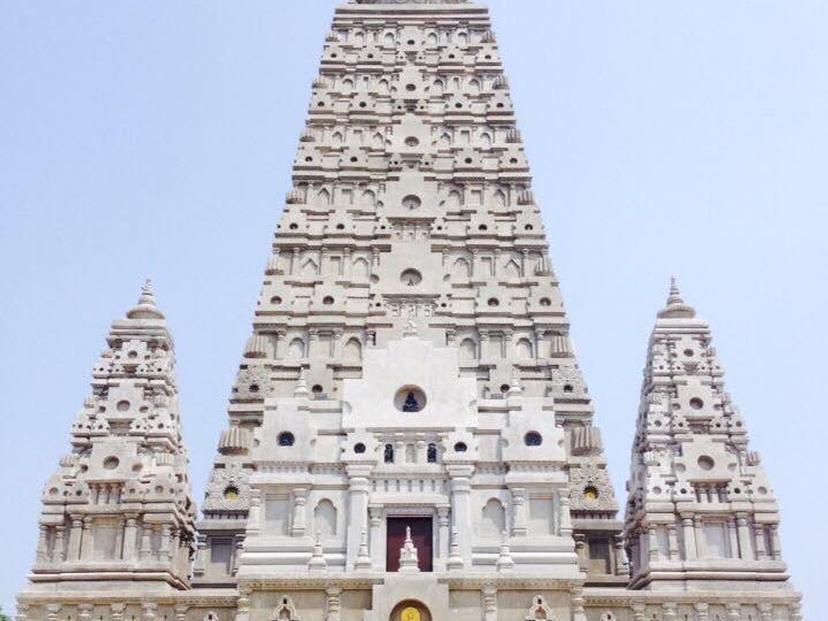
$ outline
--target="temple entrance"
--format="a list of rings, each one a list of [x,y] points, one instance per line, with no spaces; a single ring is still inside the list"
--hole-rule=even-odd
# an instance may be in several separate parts
[[[419,602],[411,600],[402,602],[395,607],[390,616],[389,621],[431,621],[431,616],[429,610]]]
[[[418,565],[421,572],[433,572],[433,542],[432,517],[394,517],[387,519],[386,562],[386,572],[398,572],[400,567],[400,551],[404,544],[406,535],[406,527],[410,528],[412,540],[418,552]]]

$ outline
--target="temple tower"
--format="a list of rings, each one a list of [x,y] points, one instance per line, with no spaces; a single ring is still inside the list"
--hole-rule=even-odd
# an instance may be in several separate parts
[[[60,460],[60,466],[44,487],[36,559],[31,575],[31,591],[53,591],[57,588],[70,591],[141,590],[155,591],[188,589],[194,538],[195,507],[191,498],[187,453],[182,440],[175,373],[173,343],[149,282],[143,288],[138,304],[127,312],[125,319],[114,321],[107,337],[107,346],[93,370],[92,390],[71,429],[71,452]]]
[[[747,430],[742,416],[725,389],[724,374],[712,344],[711,329],[682,298],[674,280],[666,307],[660,311],[650,341],[637,426],[633,449],[625,529],[632,567],[631,587],[653,589],[688,588],[789,588],[778,532],[780,518],[776,498],[763,469],[759,453],[749,449]]]
[[[396,574],[407,527],[418,550],[421,583],[428,574],[483,578],[508,570],[573,584],[625,585],[627,568],[613,494],[589,395],[577,364],[521,137],[487,9],[471,2],[364,2],[339,7],[326,42],[288,192],[255,314],[254,325],[230,400],[228,429],[222,434],[204,505],[195,581],[206,586],[240,585],[292,575],[313,578],[315,568],[333,574]]]

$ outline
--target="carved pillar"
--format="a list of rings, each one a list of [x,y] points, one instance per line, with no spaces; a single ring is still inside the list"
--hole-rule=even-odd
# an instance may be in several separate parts
[[[68,543],[67,558],[68,561],[75,561],[80,559],[81,551],[81,545],[83,530],[83,521],[81,516],[73,515],[71,518],[71,524]]]
[[[646,608],[645,604],[641,603],[632,603],[632,617],[633,621],[646,621],[645,612],[646,614]]]
[[[381,541],[381,530],[383,510],[381,506],[371,506],[369,509],[369,537],[370,553],[372,561],[372,566],[375,571],[384,571],[383,547]]]
[[[92,617],[92,613],[94,609],[94,605],[87,603],[82,603],[78,605],[78,621],[90,621]]]
[[[573,613],[572,618],[573,621],[587,621],[587,618],[585,610],[585,600],[582,589],[574,589],[572,592],[572,609]]]
[[[153,621],[157,618],[158,606],[156,603],[142,603],[142,621]]]
[[[246,537],[258,536],[261,532],[263,518],[262,513],[262,507],[261,490],[253,488],[250,491],[250,507],[248,513],[248,517],[246,529]]]
[[[186,621],[187,613],[190,607],[186,604],[176,604],[174,608],[174,621]]]
[[[726,607],[727,621],[741,621],[742,617],[741,610],[741,604],[737,603],[728,603]]]
[[[774,607],[773,604],[767,602],[763,602],[758,604],[758,608],[760,621],[773,621],[773,611]]]
[[[559,535],[563,537],[571,537],[573,531],[571,519],[569,490],[563,489],[559,491],[560,508],[559,506]]]
[[[421,439],[416,441],[416,463],[423,464],[427,463],[427,443]]]
[[[763,525],[758,524],[754,523],[756,559],[759,560],[764,560],[767,558],[767,554],[765,534],[765,530]]]
[[[736,520],[737,534],[739,546],[739,557],[748,560],[753,560],[752,546],[750,540],[750,532],[748,520],[748,515],[744,513],[740,513],[736,515]]]
[[[497,621],[497,591],[496,586],[489,584],[483,586],[482,591],[482,595],[483,621]]]
[[[739,549],[738,536],[735,517],[730,516],[727,521],[727,529],[729,545],[729,557],[734,558],[739,558]]]
[[[204,564],[207,545],[207,537],[203,534],[199,533],[196,537],[196,552],[195,559],[193,563],[193,576],[200,576],[204,575],[205,569],[205,564]]]
[[[437,562],[444,569],[449,555],[449,535],[450,531],[449,512],[449,507],[442,506],[437,508],[438,538],[438,547]]]
[[[657,533],[657,529],[655,525],[648,525],[647,532],[648,540],[647,540],[649,560],[652,561],[658,561],[660,557],[659,547]]]
[[[803,621],[803,618],[801,608],[801,601],[796,601],[790,605],[790,621]]]
[[[58,616],[62,608],[61,604],[52,603],[46,606],[46,621],[58,621],[59,617]]]
[[[92,559],[94,556],[94,518],[88,516],[83,518],[83,526],[81,543],[80,556],[81,559]]]
[[[341,597],[342,589],[337,587],[330,587],[326,589],[326,610],[325,621],[340,621],[341,617]]]
[[[37,563],[45,563],[48,559],[48,527],[44,524],[39,524],[39,532],[36,551],[36,559]]]
[[[709,605],[706,603],[694,603],[695,615],[696,621],[709,621]]]
[[[665,603],[662,605],[663,611],[663,617],[664,621],[678,621],[678,608],[677,604],[673,603]]]
[[[307,488],[293,488],[293,508],[291,526],[291,535],[295,537],[301,537],[305,535],[306,531],[306,516]]]
[[[285,344],[286,330],[278,330],[274,332],[274,359],[278,360],[283,357],[282,349]]]
[[[680,560],[680,554],[676,524],[672,523],[667,526],[668,537],[669,559],[672,561],[676,561]]]
[[[614,536],[615,560],[615,571],[616,575],[625,575],[629,573],[629,560],[624,547],[624,540],[622,535]]]
[[[126,608],[126,604],[122,603],[114,603],[110,605],[110,617],[111,621],[123,621]]]
[[[700,558],[705,558],[707,555],[707,550],[703,527],[703,519],[698,515],[694,516],[695,537],[696,541],[697,557]]]
[[[522,488],[511,488],[512,510],[512,536],[519,537],[525,537],[528,532],[526,521],[526,491]]]
[[[349,465],[347,471],[349,479],[349,506],[347,528],[347,545],[346,568],[349,572],[353,570],[357,559],[363,531],[366,527],[367,515],[367,503],[369,488],[369,477],[372,466],[360,465]]]
[[[17,608],[15,617],[15,621],[28,621],[30,606],[31,605],[19,602],[17,604]]]
[[[687,560],[693,560],[698,557],[697,552],[694,521],[693,516],[682,516],[681,519],[684,543],[684,558]]]
[[[239,586],[239,596],[237,600],[235,621],[249,621],[250,617],[250,599],[251,591],[250,587]]]
[[[169,524],[162,524],[160,528],[161,532],[159,550],[159,560],[164,561],[170,558],[172,548],[171,545],[171,528]]]
[[[781,547],[781,541],[779,535],[779,524],[772,524],[767,527],[770,529],[771,542],[772,548],[771,553],[773,560],[782,560]]]
[[[448,466],[448,473],[450,477],[452,528],[457,536],[457,546],[459,555],[467,566],[471,566],[471,540],[470,536],[471,528],[470,494],[471,490],[470,480],[473,470],[473,466],[468,465]]]
[[[140,560],[150,560],[152,553],[152,526],[144,521],[142,525],[139,555]]]
[[[61,562],[64,560],[65,544],[64,531],[65,533],[65,528],[62,524],[55,527],[55,535],[52,556],[52,562]]]
[[[232,558],[231,575],[236,576],[241,562],[241,558],[244,548],[244,536],[241,534],[237,534],[234,538],[234,553]]]

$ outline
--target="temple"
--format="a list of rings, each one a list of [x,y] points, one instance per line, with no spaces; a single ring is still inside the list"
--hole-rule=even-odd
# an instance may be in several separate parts
[[[114,322],[93,375],[92,391],[71,430],[71,451],[45,486],[36,559],[27,588],[19,596],[17,621],[655,621],[801,621],[800,598],[788,578],[778,534],[779,509],[757,453],[749,449],[745,424],[726,391],[709,329],[673,287],[651,337],[633,450],[625,519],[621,521],[589,392],[580,371],[496,40],[484,5],[462,0],[360,0],[338,7],[325,46],[282,215],[273,241],[249,340],[244,348],[200,514],[191,500],[187,456],[181,437],[172,340],[149,283],[125,319]]]

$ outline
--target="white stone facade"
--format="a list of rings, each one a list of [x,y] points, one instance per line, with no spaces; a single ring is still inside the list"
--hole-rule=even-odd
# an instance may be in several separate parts
[[[654,333],[633,460],[626,527],[620,522],[588,391],[578,367],[500,57],[485,7],[462,0],[363,0],[339,7],[326,42],[311,104],[247,346],[231,393],[228,428],[222,433],[198,524],[189,494],[186,453],[180,441],[170,338],[149,288],[125,321],[114,323],[89,399],[73,431],[73,452],[47,487],[38,554],[30,587],[20,595],[18,620],[132,621],[425,621],[455,618],[459,621],[725,621],[794,621],[802,618],[779,553],[777,506],[737,415],[724,394],[707,327],[674,294]],[[674,350],[694,353],[671,360]]]

